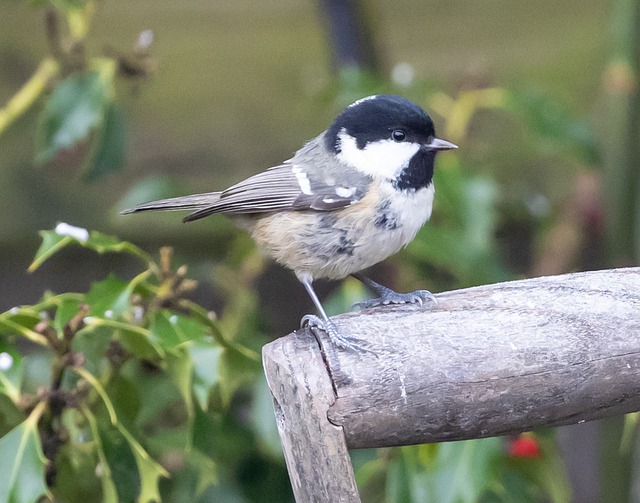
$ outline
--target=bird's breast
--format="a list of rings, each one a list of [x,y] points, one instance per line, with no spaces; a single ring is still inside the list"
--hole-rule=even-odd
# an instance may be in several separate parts
[[[389,184],[384,183],[369,190],[366,196],[356,204],[338,210],[326,212],[306,211],[288,211],[261,216],[253,220],[248,228],[260,248],[277,261],[298,273],[308,273],[315,279],[319,278],[340,279],[378,263],[395,253],[410,242],[422,226],[430,218],[434,196],[433,184],[418,190],[398,191]]]

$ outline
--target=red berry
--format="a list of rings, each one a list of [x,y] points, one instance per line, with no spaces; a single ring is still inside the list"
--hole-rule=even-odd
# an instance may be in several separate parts
[[[540,447],[537,441],[534,437],[527,435],[522,435],[517,438],[510,440],[509,445],[508,452],[511,457],[520,458],[537,458],[540,454]]]

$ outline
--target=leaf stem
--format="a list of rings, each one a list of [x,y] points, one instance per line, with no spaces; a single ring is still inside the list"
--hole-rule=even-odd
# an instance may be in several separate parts
[[[46,58],[40,64],[38,68],[32,76],[12,98],[8,102],[4,108],[0,109],[0,135],[17,119],[26,112],[43,93],[49,84],[59,73],[59,63],[53,58]]]

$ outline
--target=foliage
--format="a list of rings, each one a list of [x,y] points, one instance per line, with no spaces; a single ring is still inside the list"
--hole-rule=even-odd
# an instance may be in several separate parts
[[[47,293],[36,305],[16,307],[0,315],[0,394],[4,402],[0,435],[0,501],[31,502],[43,494],[69,501],[161,501],[161,481],[190,466],[194,482],[189,500],[199,498],[217,479],[221,453],[208,445],[221,411],[226,410],[235,391],[243,384],[254,379],[259,370],[259,355],[224,333],[214,315],[185,297],[197,284],[186,277],[186,267],[171,268],[171,249],[164,248],[158,262],[134,245],[103,234],[61,224],[54,230],[41,233],[43,241],[30,270],[34,270],[66,246],[79,245],[101,253],[129,254],[143,264],[143,270],[127,282],[112,275],[95,283],[87,293]],[[42,347],[42,351],[34,351],[34,345]]]
[[[165,250],[158,261],[134,245],[97,232],[83,233],[64,226],[42,233],[43,242],[30,269],[34,271],[55,254],[70,245],[132,257],[144,266],[129,281],[112,275],[95,283],[87,293],[46,293],[36,305],[18,307],[0,315],[0,501],[32,501],[46,493],[62,501],[154,501],[285,501],[291,498],[274,429],[269,393],[264,384],[251,386],[260,372],[255,350],[262,341],[254,285],[263,268],[258,255],[243,248],[245,241],[233,242],[227,263],[216,266],[213,284],[225,293],[225,306],[219,318],[185,297],[196,284],[186,278],[186,268],[170,268],[170,253]],[[434,217],[395,266],[404,285],[427,278],[439,289],[499,281],[513,276],[497,237],[505,225],[528,229],[530,239],[544,241],[546,228],[552,224],[521,201],[510,200],[474,148],[478,140],[473,121],[484,114],[520,127],[535,154],[563,157],[592,168],[603,164],[609,180],[611,250],[619,263],[638,257],[638,111],[636,66],[638,2],[619,0],[614,15],[614,53],[604,75],[607,103],[604,150],[585,121],[572,119],[563,107],[542,93],[489,86],[464,88],[452,96],[433,91],[424,81],[397,86],[375,75],[347,67],[325,91],[325,100],[345,104],[364,95],[379,92],[399,92],[426,106],[443,123],[442,136],[466,147],[456,155],[440,156],[436,173],[438,192]],[[151,32],[143,32],[132,52],[89,55],[87,47],[96,0],[38,0],[31,2],[46,11],[46,32],[51,53],[43,59],[33,75],[0,111],[0,135],[29,110],[41,104],[35,138],[37,163],[66,162],[70,152],[84,159],[84,178],[92,181],[123,166],[127,129],[117,94],[117,79],[144,79],[156,66],[149,54]],[[354,453],[358,481],[366,501],[568,501],[567,479],[550,431],[527,435],[528,452],[512,448],[514,439],[494,439]],[[362,292],[349,281],[328,304],[340,312]],[[138,189],[152,190],[158,177]],[[503,138],[491,138],[494,149]]]
[[[0,111],[0,134],[44,97],[44,105],[40,111],[36,134],[36,162],[42,164],[54,161],[70,151],[81,151],[85,166],[84,179],[93,180],[113,171],[121,169],[124,165],[126,142],[126,132],[123,115],[116,101],[115,83],[118,76],[130,79],[144,78],[153,70],[154,64],[148,52],[153,36],[151,32],[142,32],[131,54],[113,54],[89,58],[86,53],[86,42],[95,8],[95,0],[40,0],[34,5],[46,9],[46,31],[51,49],[51,54],[43,59],[33,75]]]
[[[566,480],[562,476],[562,461],[549,433],[542,433],[537,435],[530,434],[525,438],[539,446],[535,456],[524,456],[506,449],[502,439],[496,438],[382,450],[379,456],[363,463],[358,471],[358,483],[364,487],[363,501],[377,501],[377,495],[367,492],[383,479],[385,486],[385,501],[400,503],[470,503],[481,501],[496,503],[505,501],[534,502],[547,499],[551,501],[562,502],[569,501],[569,492]]]

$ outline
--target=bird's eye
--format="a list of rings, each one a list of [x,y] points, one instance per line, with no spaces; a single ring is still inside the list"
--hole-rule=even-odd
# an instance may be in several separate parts
[[[396,129],[391,132],[391,138],[396,142],[403,142],[406,138],[406,132],[400,129]]]

